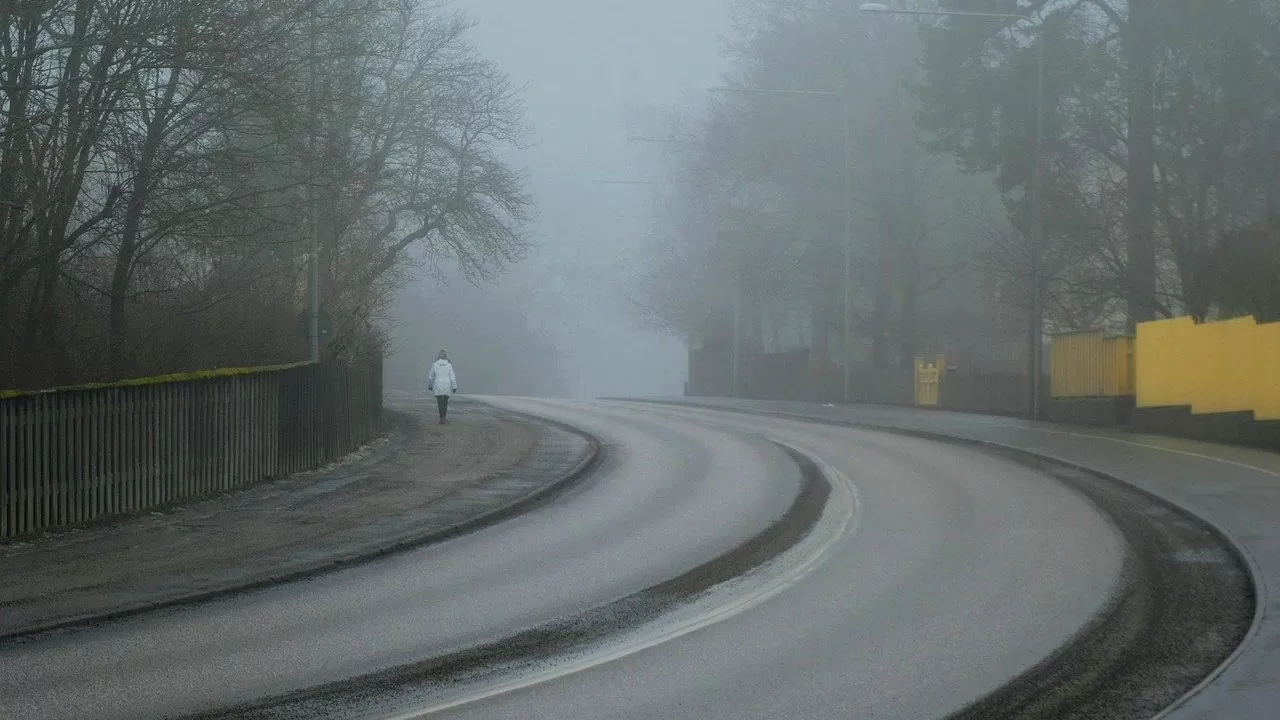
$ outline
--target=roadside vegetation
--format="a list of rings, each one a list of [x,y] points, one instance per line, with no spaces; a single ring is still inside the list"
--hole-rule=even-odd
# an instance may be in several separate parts
[[[323,310],[332,327],[323,352],[332,358],[385,349],[379,321],[398,288],[412,278],[457,274],[477,282],[492,277],[527,251],[524,229],[531,205],[521,175],[500,158],[523,138],[518,89],[467,42],[468,19],[438,0],[20,0],[0,5],[0,388],[37,388],[217,367],[280,364],[305,358],[309,252],[316,247]]]

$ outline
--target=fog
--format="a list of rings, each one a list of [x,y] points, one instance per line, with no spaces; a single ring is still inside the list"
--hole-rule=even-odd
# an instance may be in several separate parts
[[[640,328],[628,297],[651,222],[652,186],[615,184],[606,181],[663,180],[665,149],[631,139],[652,133],[655,117],[663,117],[676,107],[698,102],[726,69],[720,41],[729,27],[730,0],[636,2],[465,0],[456,3],[476,24],[467,37],[523,87],[529,146],[508,154],[509,161],[526,172],[537,209],[529,231],[534,249],[491,288],[490,306],[499,303],[524,316],[529,329],[547,343],[537,348],[521,345],[527,333],[488,337],[512,329],[488,324],[489,310],[472,311],[476,296],[455,277],[442,287],[432,279],[415,282],[394,312],[393,343],[401,356],[389,359],[389,381],[396,383],[422,366],[419,357],[445,347],[471,392],[555,393],[558,386],[576,396],[680,394],[685,379],[686,353],[683,338]],[[504,380],[479,368],[504,367],[465,353],[467,347],[502,349],[508,354]],[[564,384],[546,379],[543,362],[530,362],[534,377],[522,366],[533,352],[553,352]],[[436,330],[429,326],[441,313],[460,320]],[[426,334],[431,348],[417,349]]]
[[[587,396],[679,394],[689,365],[703,370],[698,392],[839,398],[832,375],[909,369],[916,357],[942,355],[959,370],[1039,378],[1046,335],[1094,327],[1124,334],[1157,317],[1280,319],[1280,122],[1280,2],[1183,3],[1165,8],[1154,0],[903,1],[866,6],[842,0],[663,0],[650,2],[470,0],[283,0],[265,5],[224,0],[119,0],[117,11],[80,23],[75,13],[118,4],[46,4],[0,20],[0,30],[32,47],[0,62],[11,82],[0,105],[0,387],[29,389],[193,370],[317,361],[351,362],[389,353],[387,380],[396,389],[419,390],[424,360],[448,348],[468,391]],[[75,27],[71,44],[50,28]]]

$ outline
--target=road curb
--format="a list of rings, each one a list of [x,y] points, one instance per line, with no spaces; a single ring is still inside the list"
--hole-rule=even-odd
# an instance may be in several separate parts
[[[745,575],[775,559],[802,542],[820,522],[835,484],[810,456],[777,441],[772,442],[794,462],[804,481],[787,510],[765,528],[736,546],[672,578],[576,614],[521,630],[500,639],[378,672],[226,708],[189,716],[189,720],[236,720],[272,716],[281,711],[287,717],[372,717],[363,711],[348,709],[343,703],[360,703],[374,687],[377,693],[399,692],[416,685],[448,683],[497,666],[509,671],[521,663],[538,664],[549,655],[567,653],[632,627],[631,618],[651,618],[720,584]]]
[[[56,631],[90,628],[157,611],[197,605],[279,585],[313,578],[396,554],[440,543],[487,528],[542,505],[589,477],[604,460],[606,453],[604,446],[596,436],[565,423],[503,408],[502,412],[539,424],[551,426],[581,438],[587,442],[587,450],[574,466],[551,481],[512,501],[443,527],[418,535],[357,552],[344,554],[292,571],[155,601],[142,602],[132,606],[104,613],[88,614],[35,624],[20,630],[0,633],[0,643],[21,642]],[[479,480],[474,485],[482,485],[486,480]]]
[[[1090,474],[1109,482],[1117,484],[1166,505],[1206,526],[1224,545],[1231,549],[1239,562],[1246,569],[1253,598],[1254,611],[1250,626],[1234,649],[1199,682],[1153,716],[1149,720],[1161,720],[1168,717],[1210,685],[1245,652],[1260,630],[1264,620],[1268,592],[1265,578],[1252,553],[1236,536],[1214,519],[1175,500],[1163,496],[1134,482],[1100,471],[1078,462],[1071,461],[1001,442],[974,439],[934,432],[865,423],[849,423],[854,427],[865,430],[886,432],[917,437],[928,440],[973,446],[978,448],[1013,453]]]
[[[1261,569],[1249,548],[1217,520],[1176,500],[1165,497],[1137,483],[1090,467],[1082,463],[1060,458],[1006,443],[896,425],[821,417],[781,411],[658,400],[609,398],[618,401],[735,413],[892,434],[998,452],[1007,456],[1012,454],[1089,474],[1166,505],[1202,524],[1228,548],[1245,569],[1252,594],[1254,610],[1250,625],[1232,651],[1197,683],[1151,717],[1151,720],[1164,720],[1208,687],[1245,653],[1259,633],[1266,616],[1268,589]],[[1065,651],[1078,643],[1088,641],[1091,629],[1096,632],[1096,625],[1105,625],[1106,616],[1115,611],[1113,600],[1103,607],[1097,616],[1055,654]]]

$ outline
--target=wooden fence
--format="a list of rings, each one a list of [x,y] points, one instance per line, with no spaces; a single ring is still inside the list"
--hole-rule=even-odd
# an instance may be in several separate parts
[[[381,358],[349,365],[321,364],[220,374],[194,379],[64,389],[0,398],[0,538],[15,537],[191,499],[320,466],[359,447],[377,435],[381,426]]]

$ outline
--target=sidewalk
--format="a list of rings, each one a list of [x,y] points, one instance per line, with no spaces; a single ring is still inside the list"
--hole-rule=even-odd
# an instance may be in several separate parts
[[[580,471],[595,452],[595,443],[580,435],[466,399],[455,401],[448,425],[436,424],[434,401],[398,400],[391,408],[389,433],[336,465],[214,498],[101,525],[43,536],[29,541],[0,544],[0,638],[227,593],[320,572],[442,536],[531,497]]]
[[[1257,581],[1259,613],[1252,631],[1226,666],[1169,714],[1157,716],[1163,720],[1268,719],[1280,716],[1280,571],[1280,453],[1114,430],[1097,430],[1000,417],[881,406],[696,398],[676,402],[788,417],[930,433],[1009,446],[1110,475],[1173,502],[1216,525],[1242,549]]]

